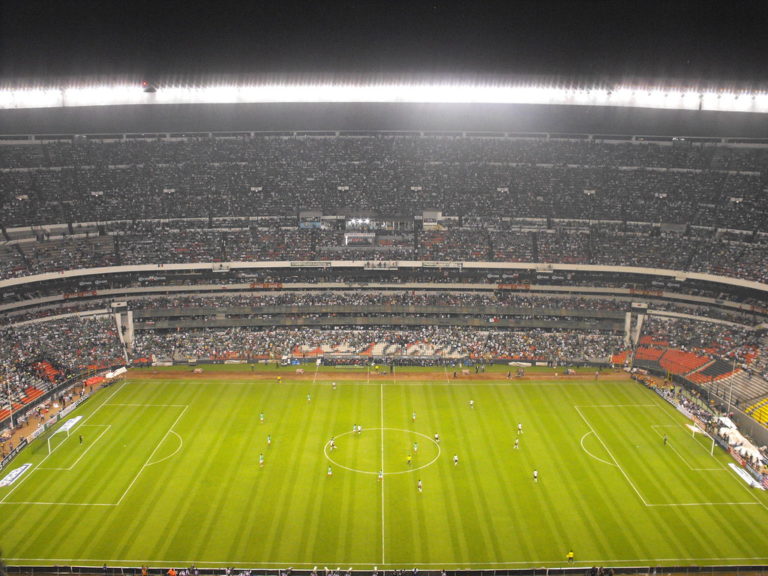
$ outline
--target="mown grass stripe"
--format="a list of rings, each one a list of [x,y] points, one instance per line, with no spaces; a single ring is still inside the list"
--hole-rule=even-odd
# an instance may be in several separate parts
[[[175,404],[191,406],[177,427],[185,448],[164,462],[146,466],[121,506],[104,509],[0,504],[0,533],[11,558],[68,558],[101,566],[100,560],[124,560],[126,566],[150,559],[155,567],[190,561],[211,565],[373,567],[381,555],[381,494],[385,493],[387,565],[437,567],[562,566],[567,548],[573,544],[578,562],[647,563],[715,563],[708,559],[764,558],[768,552],[768,535],[753,528],[766,522],[768,509],[761,505],[684,507],[643,505],[619,469],[597,461],[583,450],[580,441],[588,428],[573,406],[604,406],[585,409],[584,413],[637,484],[663,504],[731,495],[768,505],[765,494],[752,494],[730,472],[693,472],[679,457],[663,452],[654,426],[684,423],[681,416],[652,393],[632,382],[557,379],[545,382],[497,380],[445,379],[445,370],[417,372],[440,381],[421,381],[402,372],[386,380],[385,426],[441,435],[444,454],[436,463],[418,473],[387,476],[382,487],[374,475],[339,470],[328,480],[322,447],[329,437],[361,423],[366,430],[379,425],[381,383],[364,373],[323,371],[315,385],[283,370],[284,384],[251,373],[215,369],[216,378],[154,380],[127,385],[114,396],[114,402],[139,406],[96,410],[102,392],[79,409],[94,425],[127,420],[121,428],[139,445],[132,456],[149,456],[175,417],[170,408],[158,419],[158,409],[140,405]],[[125,485],[99,471],[141,468],[146,459],[132,460],[111,449],[91,453],[76,465],[76,480],[57,473],[38,483],[31,474],[29,493],[60,494],[72,500],[93,492],[120,494]],[[366,435],[344,439],[352,466],[378,466],[382,435],[373,431],[369,445]],[[386,468],[404,469],[409,438],[406,432],[387,443]],[[700,462],[695,443],[679,447],[689,462]],[[517,422],[523,421],[525,431],[519,452],[512,449]],[[156,451],[157,461],[176,450],[173,436]],[[535,487],[530,476],[534,466],[540,469],[542,482]],[[61,452],[61,463],[77,459],[77,447],[69,454]],[[419,474],[426,489],[418,500],[415,484]],[[258,452],[266,451],[266,467],[258,469]],[[273,433],[273,447],[266,449],[267,428]],[[266,412],[267,424],[257,422],[260,408]],[[332,391],[328,382],[338,377],[338,390]],[[28,451],[33,464],[44,455]],[[460,466],[452,466],[452,454],[460,455]],[[418,460],[427,459],[425,441]],[[308,389],[312,390],[312,404],[305,402]]]

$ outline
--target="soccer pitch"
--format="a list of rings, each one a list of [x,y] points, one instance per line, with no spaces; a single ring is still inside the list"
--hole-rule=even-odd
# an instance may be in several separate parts
[[[768,495],[747,487],[727,465],[731,460],[704,436],[691,434],[685,418],[651,391],[619,374],[594,379],[590,374],[554,377],[551,370],[507,381],[505,371],[457,377],[443,368],[405,369],[378,374],[365,368],[313,368],[298,376],[292,368],[208,367],[200,376],[185,368],[130,371],[127,379],[97,393],[71,416],[83,416],[68,438],[57,434],[51,454],[44,439],[27,448],[0,477],[28,462],[32,466],[12,485],[0,488],[0,546],[9,564],[241,567],[445,568],[514,568],[566,566],[566,553],[572,548],[577,565],[645,566],[660,565],[766,564],[768,558]]]

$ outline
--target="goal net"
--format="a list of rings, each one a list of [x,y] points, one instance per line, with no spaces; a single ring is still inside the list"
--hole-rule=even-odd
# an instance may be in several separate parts
[[[51,433],[47,439],[48,453],[49,455],[64,443],[65,439],[69,438],[71,432],[82,418],[80,415],[67,421],[60,427]]]
[[[692,438],[708,448],[710,455],[714,455],[715,443],[715,439],[708,433],[704,430],[698,426],[694,424],[687,424],[688,427],[692,434]]]

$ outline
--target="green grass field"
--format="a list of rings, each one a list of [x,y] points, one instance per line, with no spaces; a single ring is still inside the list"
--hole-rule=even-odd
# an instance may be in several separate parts
[[[717,449],[710,455],[710,439],[689,432],[685,418],[649,390],[622,377],[553,378],[550,371],[526,381],[506,380],[504,372],[457,378],[437,368],[375,375],[361,368],[326,368],[299,376],[291,369],[223,367],[194,376],[186,369],[131,371],[127,380],[100,391],[72,415],[83,417],[69,436],[55,435],[50,455],[45,441],[31,445],[1,476],[27,462],[33,466],[11,486],[0,488],[0,546],[9,564],[35,564],[282,567],[340,566],[345,567],[496,568],[564,566],[567,551],[572,548],[578,565],[646,566],[658,565],[765,564],[768,560],[768,496],[746,486],[726,465],[731,460]]]

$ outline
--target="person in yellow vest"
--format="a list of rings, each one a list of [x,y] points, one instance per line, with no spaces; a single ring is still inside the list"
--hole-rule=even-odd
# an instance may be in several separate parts
[[[574,561],[574,553],[572,549],[567,553],[567,562],[569,563],[573,563]]]

